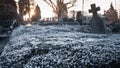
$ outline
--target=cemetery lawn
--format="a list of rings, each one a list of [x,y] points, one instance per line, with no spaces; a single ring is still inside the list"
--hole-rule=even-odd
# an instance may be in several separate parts
[[[11,36],[9,41],[5,47],[0,57],[0,67],[5,68],[111,68],[116,67],[114,68],[119,68],[120,64],[120,34],[98,34],[84,33],[80,32],[81,28],[81,26],[77,25],[50,25],[46,26],[34,25],[29,27],[23,26],[21,26],[14,30]]]

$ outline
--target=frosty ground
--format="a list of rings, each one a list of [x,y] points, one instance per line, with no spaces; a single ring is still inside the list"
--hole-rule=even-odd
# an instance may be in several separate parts
[[[120,60],[120,35],[118,34],[100,34],[84,33],[79,30],[81,30],[81,26],[79,25],[50,25],[44,26],[38,25],[34,25],[32,26],[21,26],[14,30],[11,36],[9,41],[5,47],[0,57],[0,66],[3,68],[46,68],[110,68],[117,67],[119,68]]]

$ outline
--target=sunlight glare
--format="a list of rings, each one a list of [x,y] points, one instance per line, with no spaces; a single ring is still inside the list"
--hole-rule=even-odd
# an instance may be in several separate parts
[[[49,5],[44,2],[40,0],[35,0],[35,1],[40,7],[42,20],[44,18],[49,18],[54,16],[53,10],[52,9]]]
[[[28,27],[33,25],[30,23],[29,23],[25,25],[28,26]]]
[[[35,15],[35,14],[34,10],[31,10],[30,13],[30,18]]]
[[[27,14],[23,16],[24,21],[28,21],[30,17],[29,18],[29,14]]]

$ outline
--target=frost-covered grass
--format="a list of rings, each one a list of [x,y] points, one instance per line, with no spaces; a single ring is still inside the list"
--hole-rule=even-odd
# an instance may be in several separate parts
[[[6,38],[3,40],[4,39],[0,40],[0,56],[4,48],[8,41],[8,38]]]
[[[110,34],[112,35],[104,34],[96,34],[84,33],[80,32],[81,28],[79,25],[57,25],[43,26],[36,25],[29,27],[21,26],[13,32],[9,42],[4,49],[4,50],[1,55],[0,59],[0,63],[3,68],[7,68],[11,67],[16,68],[39,68],[99,68],[101,67],[110,68],[114,67],[112,65],[113,63],[118,64],[120,60],[120,35],[118,34]]]

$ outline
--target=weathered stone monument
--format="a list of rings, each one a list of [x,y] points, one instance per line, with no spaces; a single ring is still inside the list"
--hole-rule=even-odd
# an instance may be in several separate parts
[[[39,21],[37,20],[41,19],[41,11],[39,6],[37,5],[34,11],[34,15],[33,13],[31,20],[32,18],[32,21]]]
[[[78,11],[76,17],[77,21],[81,24],[79,25],[82,25],[82,19],[83,15],[82,15],[81,11]]]
[[[100,8],[101,7],[96,7],[96,5],[95,4],[91,4],[91,10],[90,8],[89,13],[93,13],[93,14],[91,22],[92,32],[95,33],[103,34],[106,33],[106,30],[104,22],[102,18],[100,18],[100,17],[97,13],[98,10],[99,12]]]
[[[63,22],[63,19],[61,10],[59,10],[58,17],[58,22]]]

